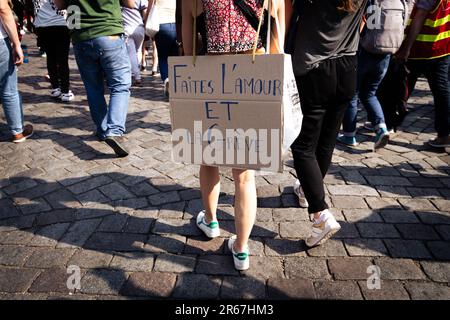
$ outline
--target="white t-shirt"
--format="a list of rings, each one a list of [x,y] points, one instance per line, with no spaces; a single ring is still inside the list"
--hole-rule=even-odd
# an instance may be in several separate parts
[[[8,35],[5,30],[3,26],[1,19],[0,21],[0,39],[4,39],[8,37]]]
[[[158,8],[159,20],[160,24],[173,23],[177,22],[176,21],[176,0],[155,0],[156,4]]]
[[[34,25],[38,28],[40,27],[63,26],[67,26],[66,21],[63,15],[59,13],[53,0],[33,0],[35,15]]]

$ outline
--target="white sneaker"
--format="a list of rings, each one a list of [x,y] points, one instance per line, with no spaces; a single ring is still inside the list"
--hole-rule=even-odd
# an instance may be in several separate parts
[[[297,195],[299,202],[300,207],[304,208],[308,208],[309,206],[309,204],[306,198],[302,188],[299,180],[296,180],[294,184],[294,193]]]
[[[61,89],[59,88],[54,88],[56,89],[52,89],[50,92],[50,96],[54,98],[60,98],[62,94]]]
[[[323,244],[325,242],[330,238],[337,232],[339,231],[341,227],[332,214],[327,209],[323,211],[322,210],[319,221],[314,220],[312,231],[312,234],[305,241],[307,246],[311,247]]]
[[[75,97],[72,91],[68,90],[70,91],[67,93],[62,93],[60,97],[61,101],[64,102],[69,102],[73,100],[74,100]]]
[[[169,79],[167,78],[164,82],[164,95],[167,97],[169,97]]]
[[[211,238],[215,238],[220,236],[220,230],[218,221],[212,221],[208,224],[206,223],[204,218],[205,216],[205,211],[203,210],[197,215],[197,219],[196,220],[198,228],[203,231],[207,237]]]
[[[244,252],[240,252],[238,253],[234,251],[234,243],[236,239],[236,235],[233,235],[228,241],[228,247],[233,256],[234,265],[236,270],[243,271],[249,269],[250,263],[249,254],[249,250],[247,247]]]

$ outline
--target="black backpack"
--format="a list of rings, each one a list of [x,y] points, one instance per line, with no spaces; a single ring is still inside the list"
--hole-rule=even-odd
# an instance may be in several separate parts
[[[400,63],[392,58],[386,74],[377,91],[377,96],[382,107],[388,129],[394,129],[396,132],[398,126],[400,126],[408,113],[407,102],[409,96],[408,79],[409,71],[404,63]]]

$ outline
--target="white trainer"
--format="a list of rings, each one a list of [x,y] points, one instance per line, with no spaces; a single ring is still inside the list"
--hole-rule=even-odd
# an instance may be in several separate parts
[[[205,215],[205,211],[203,210],[197,215],[197,219],[196,220],[198,228],[203,231],[207,237],[211,238],[215,238],[220,236],[220,230],[218,221],[211,221],[208,225],[204,219]]]
[[[234,265],[236,270],[243,271],[249,269],[250,263],[249,255],[249,251],[248,246],[244,252],[240,252],[238,253],[234,251],[234,244],[236,239],[236,235],[233,235],[228,241],[228,248],[232,254],[233,256]]]
[[[300,207],[304,208],[308,208],[309,206],[309,205],[304,193],[299,180],[297,179],[294,184],[294,193],[297,195]]]
[[[341,229],[341,227],[332,214],[327,208],[326,210],[322,211],[319,220],[314,220],[312,228],[312,232],[310,236],[305,240],[307,246],[312,247],[320,245],[326,242],[330,238],[337,232]]]
[[[52,89],[50,92],[50,96],[54,98],[60,98],[62,93],[60,88],[54,88],[56,89]]]
[[[62,93],[60,97],[61,101],[64,102],[69,102],[73,100],[74,100],[75,97],[72,91],[68,90],[70,91],[67,93]]]

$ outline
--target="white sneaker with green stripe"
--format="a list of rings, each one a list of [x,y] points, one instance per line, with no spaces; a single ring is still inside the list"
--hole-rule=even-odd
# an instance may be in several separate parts
[[[203,209],[197,216],[197,226],[204,232],[207,237],[211,238],[215,238],[220,236],[220,230],[218,221],[212,221],[208,224],[205,220],[205,212]]]
[[[249,257],[249,251],[248,247],[244,252],[235,252],[234,249],[234,243],[236,239],[236,234],[229,239],[228,243],[228,247],[233,256],[234,264],[236,270],[243,271],[249,269],[250,260]]]

